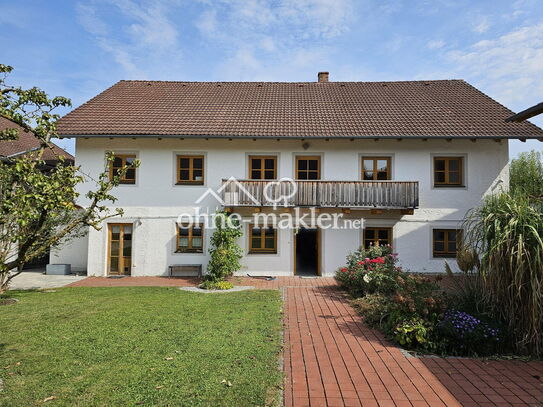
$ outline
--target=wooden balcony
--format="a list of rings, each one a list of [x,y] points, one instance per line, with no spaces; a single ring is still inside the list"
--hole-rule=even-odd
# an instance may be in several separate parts
[[[225,207],[270,207],[276,206],[297,207],[339,208],[364,209],[414,209],[418,207],[419,199],[419,187],[417,181],[292,181],[224,180],[221,192]]]

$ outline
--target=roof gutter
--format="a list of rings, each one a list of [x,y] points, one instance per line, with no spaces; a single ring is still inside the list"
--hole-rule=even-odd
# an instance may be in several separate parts
[[[29,150],[22,151],[12,154],[6,156],[0,157],[3,161],[6,161],[17,157],[23,155],[39,150],[42,147],[36,147]]]

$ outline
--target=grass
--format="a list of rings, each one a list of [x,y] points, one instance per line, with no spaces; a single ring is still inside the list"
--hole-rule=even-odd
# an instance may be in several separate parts
[[[0,307],[0,377],[4,383],[0,398],[0,406],[28,406],[32,405],[69,406],[139,405],[150,406],[264,406],[277,404],[281,375],[278,364],[280,348],[280,300],[278,291],[251,291],[223,294],[201,294],[184,292],[174,288],[150,287],[120,287],[116,288],[66,288],[51,292],[14,292],[12,296],[19,299],[19,303]]]

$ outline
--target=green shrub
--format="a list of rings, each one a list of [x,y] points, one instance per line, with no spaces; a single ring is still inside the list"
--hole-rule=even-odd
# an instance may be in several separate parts
[[[232,289],[234,286],[231,282],[227,281],[219,281],[205,280],[199,285],[199,289],[200,288],[208,290],[225,290]]]
[[[352,304],[355,309],[363,316],[366,323],[371,326],[380,326],[388,315],[390,312],[389,306],[392,304],[389,297],[381,294],[369,294],[353,300]]]
[[[215,230],[211,238],[211,246],[210,251],[211,257],[207,269],[207,273],[204,277],[205,280],[209,280],[214,282],[221,281],[228,277],[241,268],[240,260],[243,254],[241,247],[237,243],[237,239],[242,236],[242,231],[238,221],[234,218],[229,217],[226,212],[217,212],[215,218]]]
[[[427,350],[433,350],[436,346],[433,340],[433,336],[434,324],[420,317],[415,317],[408,319],[404,319],[394,326],[392,333],[392,337],[401,345],[409,349],[416,348],[423,348]]]
[[[512,160],[510,166],[510,188],[513,193],[518,193],[533,197],[543,197],[543,165],[541,153],[534,151],[529,152],[524,152],[519,154],[518,158]]]

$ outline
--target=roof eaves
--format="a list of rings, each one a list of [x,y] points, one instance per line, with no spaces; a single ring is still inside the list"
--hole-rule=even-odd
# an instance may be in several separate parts
[[[542,141],[541,134],[527,135],[476,135],[472,134],[460,135],[457,134],[451,135],[446,134],[431,136],[424,134],[415,134],[409,135],[401,134],[381,135],[383,134],[371,135],[366,135],[324,136],[320,135],[310,136],[288,136],[268,135],[264,136],[260,135],[198,135],[164,134],[63,134],[58,138],[135,138],[153,138],[208,139],[522,139],[536,139]]]

